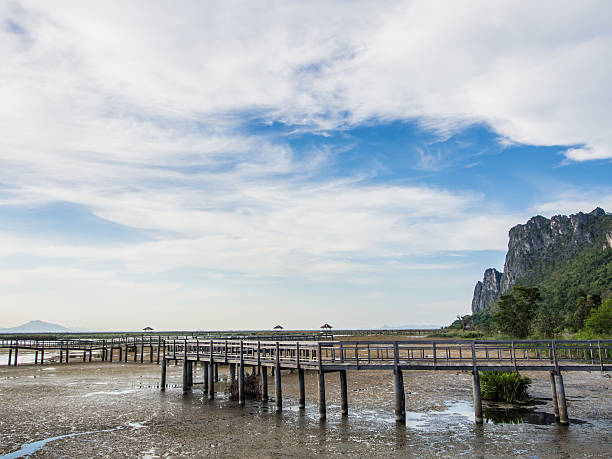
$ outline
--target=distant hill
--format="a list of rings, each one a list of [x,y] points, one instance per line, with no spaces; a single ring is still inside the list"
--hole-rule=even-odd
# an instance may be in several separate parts
[[[574,310],[580,296],[586,294],[607,298],[612,296],[612,216],[599,207],[588,213],[579,212],[570,216],[558,215],[549,219],[542,216],[535,216],[525,223],[517,225],[510,230],[508,247],[503,274],[492,268],[485,270],[484,279],[476,284],[472,304],[472,313],[488,313],[499,297],[508,292],[515,286],[539,287],[545,305],[560,314],[566,314]]]
[[[26,323],[16,327],[0,329],[0,333],[23,333],[46,332],[68,332],[75,331],[58,324],[50,323],[38,320],[33,320]]]

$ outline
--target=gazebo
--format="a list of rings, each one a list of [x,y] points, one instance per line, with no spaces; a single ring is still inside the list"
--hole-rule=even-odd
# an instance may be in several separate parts
[[[284,328],[280,325],[277,325],[272,328],[275,330],[281,330]]]
[[[152,332],[153,330],[153,328],[149,326],[148,326],[144,328],[143,331],[148,332]]]
[[[328,330],[332,329],[332,326],[330,324],[326,323],[324,324],[319,328]]]

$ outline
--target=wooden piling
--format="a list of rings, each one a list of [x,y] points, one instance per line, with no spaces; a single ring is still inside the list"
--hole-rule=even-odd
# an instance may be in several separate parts
[[[560,417],[559,410],[558,398],[557,394],[555,378],[555,372],[551,371],[549,373],[551,388],[551,390],[553,407],[555,419],[557,421],[559,421]]]
[[[474,406],[475,422],[481,424],[479,423],[483,423],[482,404],[481,398],[481,394],[478,369],[472,372],[473,376],[473,392]]]
[[[325,421],[326,417],[325,378],[322,363],[321,344],[319,341],[317,354],[318,362],[318,399],[319,419]]]
[[[342,416],[348,416],[348,404],[347,387],[347,383],[346,370],[340,370],[339,373],[340,378],[341,394],[341,412]]]
[[[218,375],[219,364],[215,364],[214,367],[214,376],[215,382],[219,382],[219,373]]]
[[[40,365],[43,365],[44,363],[44,346],[41,350]]]
[[[209,382],[209,366],[207,362],[203,362],[203,390],[204,394],[207,394],[208,390]]]
[[[62,363],[63,361],[63,349],[60,349],[59,363]]]
[[[267,403],[268,401],[268,377],[267,368],[266,366],[262,366],[261,372],[262,382],[262,402]]]
[[[124,363],[127,363],[128,359],[128,341],[127,337],[126,337],[124,349]]]
[[[7,366],[11,366],[11,361],[12,357],[13,349],[14,348],[10,347],[9,350]]]
[[[214,367],[215,367],[214,360],[214,350],[213,341],[211,339],[210,344],[209,379],[208,396],[209,400],[214,400],[214,389],[215,377],[214,379],[215,374]]]
[[[143,363],[144,359],[144,340],[142,336],[141,337],[141,344],[140,363]]]
[[[300,368],[298,371],[299,393],[298,408],[301,409],[305,409],[305,390],[304,373],[304,369]]]
[[[36,350],[35,353],[35,359],[34,363],[35,365],[38,364],[38,350]]]
[[[569,423],[567,408],[566,398],[562,374],[559,372],[556,376],[556,384],[558,400],[559,410],[559,414],[560,424],[564,425],[568,425]]]
[[[244,381],[244,359],[243,346],[243,342],[244,341],[240,340],[240,361],[238,377],[238,382],[239,402],[240,406],[245,404]]]
[[[161,364],[161,378],[160,389],[165,392],[166,386],[166,380],[167,362],[165,358],[163,358]]]
[[[395,409],[394,409],[396,421],[401,423],[405,422],[405,395],[402,370],[399,367],[399,345],[397,341],[393,342],[394,356],[394,383],[395,405]]]
[[[230,383],[236,380],[236,364],[230,363],[229,366],[229,379]]]
[[[278,340],[276,343],[275,375],[275,407],[276,411],[282,411],[282,395],[281,378],[280,355],[280,348]]]
[[[18,348],[19,347],[15,346],[13,358],[14,358],[14,364],[12,365],[17,366],[18,364]]]
[[[184,393],[186,393],[189,389],[189,385],[188,370],[189,362],[185,360],[183,361],[182,378],[182,388]]]
[[[406,417],[405,414],[405,395],[402,371],[397,365],[394,371],[394,384],[395,406],[395,410],[394,408],[396,422],[400,422],[401,423],[405,422]]]

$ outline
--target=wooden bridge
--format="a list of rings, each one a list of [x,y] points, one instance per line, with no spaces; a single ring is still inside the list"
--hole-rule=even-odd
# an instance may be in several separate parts
[[[562,371],[612,371],[612,340],[585,341],[581,340],[489,341],[441,340],[350,341],[301,339],[296,334],[279,341],[279,335],[261,336],[256,339],[236,339],[232,336],[212,338],[201,336],[142,336],[103,340],[78,340],[48,341],[0,340],[0,348],[9,348],[8,362],[16,364],[18,348],[36,351],[35,363],[44,363],[44,350],[60,352],[60,362],[68,362],[71,355],[81,357],[85,363],[97,359],[103,361],[128,361],[130,352],[134,361],[143,363],[147,360],[161,364],[161,389],[166,390],[166,374],[168,362],[183,363],[183,392],[191,391],[193,384],[194,365],[201,364],[204,368],[202,386],[209,399],[214,399],[219,365],[229,366],[230,381],[238,383],[238,404],[244,404],[246,396],[244,384],[247,368],[252,368],[261,378],[262,402],[268,402],[268,369],[272,370],[275,381],[275,407],[279,412],[283,407],[282,387],[282,370],[297,371],[299,386],[298,408],[305,409],[304,371],[315,371],[318,376],[318,407],[320,420],[326,419],[325,375],[338,371],[341,385],[341,409],[343,415],[348,415],[347,371],[370,370],[389,371],[393,375],[395,398],[395,417],[398,422],[405,422],[405,400],[403,372],[414,370],[438,371],[443,370],[463,371],[472,373],[475,420],[479,423],[483,422],[479,375],[483,371],[549,371],[555,416],[561,424],[569,424]]]
[[[318,375],[318,402],[320,419],[326,419],[325,378],[326,373],[338,372],[340,377],[342,415],[348,415],[347,370],[387,370],[393,373],[395,396],[395,415],[398,422],[405,422],[405,400],[403,372],[413,370],[443,370],[468,371],[472,373],[475,416],[476,422],[482,423],[482,408],[480,392],[479,371],[549,371],[555,415],[562,424],[569,424],[562,371],[611,371],[612,363],[609,355],[612,350],[612,340],[594,341],[435,341],[428,340],[392,341],[347,341],[311,342],[285,341],[267,342],[247,340],[213,340],[186,339],[167,342],[162,363],[161,388],[166,388],[166,365],[168,361],[183,362],[183,391],[189,391],[193,384],[193,365],[200,363],[204,366],[203,386],[210,400],[214,398],[214,383],[219,365],[229,365],[232,382],[238,369],[239,404],[245,404],[244,379],[246,367],[256,367],[261,377],[262,401],[268,401],[268,368],[272,368],[275,378],[275,410],[282,410],[282,369],[297,370],[299,385],[299,409],[305,408],[304,371],[316,371]]]

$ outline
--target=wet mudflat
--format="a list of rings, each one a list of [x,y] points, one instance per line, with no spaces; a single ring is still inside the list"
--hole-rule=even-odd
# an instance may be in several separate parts
[[[491,419],[482,426],[475,425],[473,419],[470,375],[453,372],[405,372],[407,424],[399,427],[394,422],[392,374],[381,371],[348,372],[349,418],[340,417],[338,374],[327,374],[328,421],[319,424],[316,400],[316,376],[306,372],[307,408],[303,413],[297,409],[297,375],[283,371],[284,412],[276,415],[273,402],[266,404],[249,400],[243,409],[220,392],[212,403],[203,396],[200,385],[184,397],[180,387],[181,367],[169,366],[168,383],[174,386],[159,392],[159,367],[154,365],[103,363],[36,366],[30,365],[14,368],[0,367],[0,454],[9,454],[21,450],[35,457],[196,457],[209,456],[232,457],[288,457],[349,455],[359,457],[385,456],[550,457],[609,457],[612,449],[612,379],[597,373],[569,373],[565,375],[570,417],[578,421],[566,428],[551,422],[550,390],[547,373],[528,373],[534,382],[530,392],[537,404],[519,408],[485,405],[485,412]],[[202,368],[198,366],[195,381],[202,381]],[[222,381],[215,386],[222,392],[227,385]],[[226,377],[226,368],[220,368],[220,378]]]

